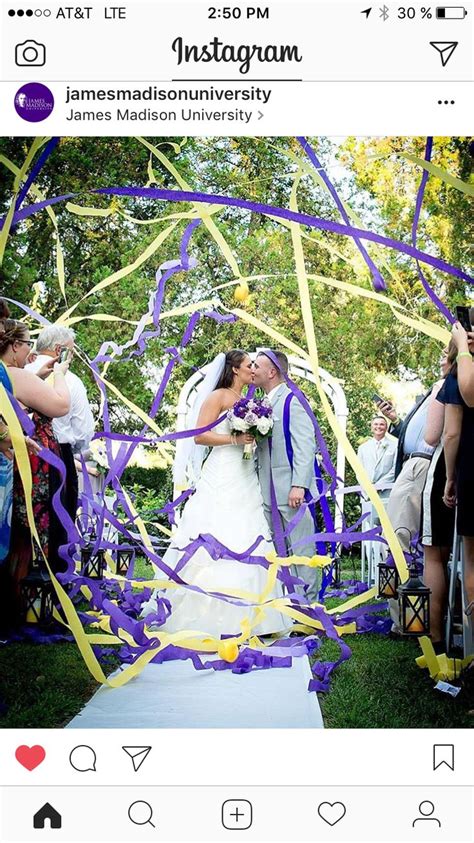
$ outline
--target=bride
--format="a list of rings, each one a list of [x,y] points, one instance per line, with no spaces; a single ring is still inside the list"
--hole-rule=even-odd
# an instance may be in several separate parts
[[[191,480],[195,485],[195,491],[184,507],[181,521],[162,560],[175,571],[177,564],[179,576],[188,584],[198,586],[207,592],[233,593],[237,590],[259,595],[266,586],[268,570],[260,565],[228,558],[213,559],[205,547],[199,547],[183,567],[178,566],[185,548],[201,534],[209,534],[233,553],[241,553],[251,547],[261,536],[260,542],[251,551],[251,556],[263,556],[274,550],[264,512],[260,488],[253,460],[243,460],[243,446],[254,441],[252,436],[246,433],[232,434],[229,421],[225,418],[210,430],[199,435],[178,440],[174,470],[175,483],[186,488]],[[241,634],[241,623],[245,618],[254,619],[254,606],[241,606],[181,586],[161,592],[171,602],[172,614],[160,628],[170,632],[192,629],[216,638]],[[191,429],[200,429],[212,425],[241,398],[244,390],[253,380],[252,362],[248,354],[239,349],[219,354],[210,365],[196,397],[191,416]],[[252,628],[252,634],[262,635],[284,631],[290,626],[286,617],[274,609],[265,609],[265,618]],[[142,609],[142,619],[156,613],[158,595],[156,591]],[[283,596],[282,585],[277,581],[276,588],[265,598],[269,600]]]

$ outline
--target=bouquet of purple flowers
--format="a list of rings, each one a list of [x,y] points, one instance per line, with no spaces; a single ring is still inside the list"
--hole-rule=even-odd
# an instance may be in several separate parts
[[[257,398],[249,398],[243,397],[228,411],[227,417],[231,426],[232,434],[237,433],[247,432],[254,436],[257,441],[265,438],[270,435],[273,427],[273,412],[271,403],[267,397],[261,399]],[[252,458],[253,446],[247,443],[244,447],[243,458],[248,460]]]

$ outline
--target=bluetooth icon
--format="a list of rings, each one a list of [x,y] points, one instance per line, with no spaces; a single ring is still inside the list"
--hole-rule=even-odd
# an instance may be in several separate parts
[[[385,4],[383,7],[379,8],[380,15],[378,16],[382,18],[384,22],[388,20],[389,14],[389,9]]]

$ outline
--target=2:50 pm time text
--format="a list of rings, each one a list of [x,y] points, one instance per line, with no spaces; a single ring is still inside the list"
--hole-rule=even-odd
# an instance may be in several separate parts
[[[238,6],[236,7],[208,7],[208,18],[216,20],[219,19],[236,20],[242,18],[257,20],[269,20],[269,7],[245,7],[243,8]]]

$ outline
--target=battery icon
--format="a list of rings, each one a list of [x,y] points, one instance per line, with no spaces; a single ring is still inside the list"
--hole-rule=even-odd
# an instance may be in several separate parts
[[[463,7],[436,7],[436,19],[447,19],[451,20],[456,19],[464,19],[467,15],[467,10]]]

